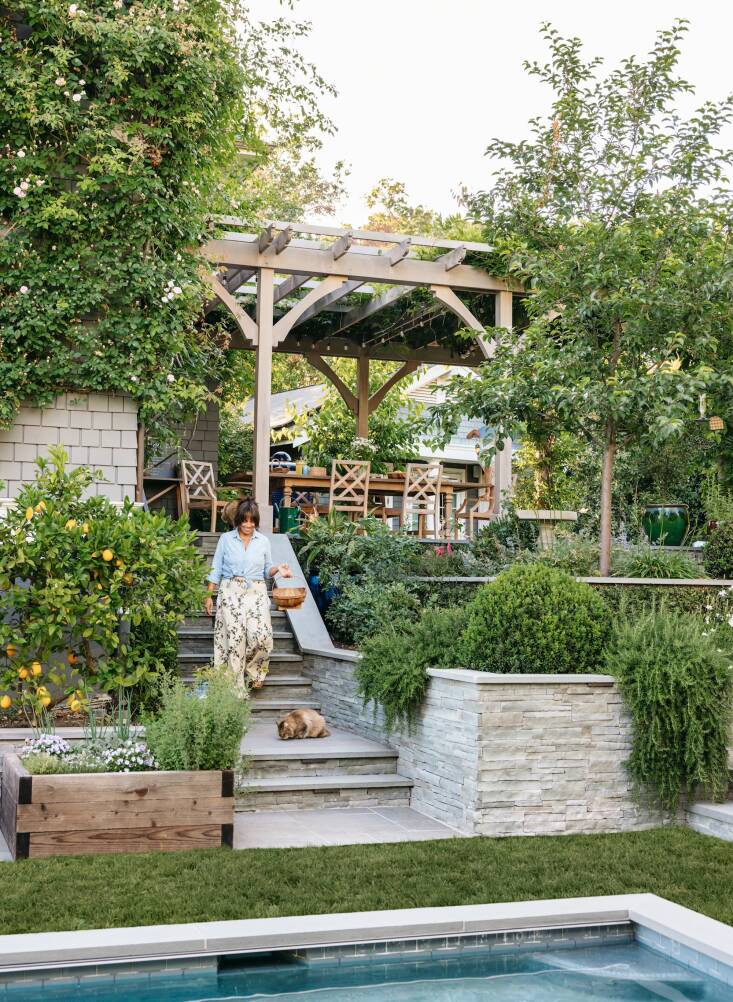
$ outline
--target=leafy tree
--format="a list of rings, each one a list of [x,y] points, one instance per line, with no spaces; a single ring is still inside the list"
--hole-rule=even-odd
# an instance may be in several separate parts
[[[511,333],[494,331],[500,341],[494,359],[483,367],[479,379],[460,383],[438,421],[451,422],[461,411],[479,415],[496,430],[497,446],[521,424],[572,431],[588,440],[602,455],[600,503],[601,571],[609,573],[613,468],[618,451],[638,442],[660,443],[681,435],[696,415],[700,395],[707,392],[730,395],[729,344],[731,319],[730,194],[723,187],[730,154],[714,148],[714,138],[732,118],[733,99],[706,103],[687,119],[677,109],[677,99],[693,89],[676,75],[680,41],[687,27],[682,21],[659,33],[648,59],[627,58],[606,77],[599,74],[600,59],[583,60],[580,39],[564,39],[550,25],[542,29],[551,51],[548,64],[524,64],[529,72],[555,92],[549,117],[531,119],[532,138],[516,143],[493,140],[486,152],[501,161],[492,189],[471,199],[472,210],[484,223],[485,238],[496,247],[496,266],[528,287],[526,326]]]
[[[46,406],[61,389],[128,391],[140,401],[142,419],[160,441],[175,440],[177,422],[203,405],[222,364],[221,344],[199,320],[205,295],[197,246],[206,237],[209,214],[259,208],[255,194],[270,153],[265,137],[293,160],[317,130],[330,127],[317,105],[325,84],[294,45],[307,29],[282,17],[268,24],[255,22],[238,0],[80,0],[76,3],[29,0],[21,8],[0,8],[0,130],[5,142],[0,168],[0,424],[10,424],[22,399]],[[299,177],[313,187],[312,171],[301,164]]]

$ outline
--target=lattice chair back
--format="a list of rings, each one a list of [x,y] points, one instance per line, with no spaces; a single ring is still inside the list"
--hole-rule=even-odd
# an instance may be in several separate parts
[[[367,516],[370,473],[370,462],[356,461],[333,460],[331,470],[328,511],[339,511],[356,515],[363,518]]]
[[[432,516],[434,520],[434,532],[438,533],[440,518],[440,490],[442,478],[442,464],[436,463],[422,464],[413,463],[407,464],[402,508],[403,520],[412,516],[418,516],[420,521],[421,535],[424,529],[425,516]]]
[[[181,464],[184,488],[189,502],[205,502],[209,504],[216,496],[216,492],[213,468],[212,463],[187,460],[183,460]]]

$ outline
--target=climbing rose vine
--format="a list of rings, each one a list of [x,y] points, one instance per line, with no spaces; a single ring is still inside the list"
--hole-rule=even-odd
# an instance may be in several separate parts
[[[241,195],[246,173],[269,156],[262,133],[296,147],[302,137],[325,122],[316,105],[323,82],[289,43],[306,29],[281,18],[269,24],[254,22],[238,0],[27,0],[21,5],[0,6],[0,427],[9,425],[23,399],[44,407],[64,389],[128,392],[140,401],[142,421],[163,440],[179,421],[204,405],[209,386],[216,382],[222,353],[201,319],[205,293],[198,247],[209,235],[208,216],[224,210],[247,214]]]

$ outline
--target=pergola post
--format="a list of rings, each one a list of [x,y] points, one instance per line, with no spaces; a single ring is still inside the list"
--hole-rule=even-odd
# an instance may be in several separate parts
[[[369,403],[369,357],[365,355],[360,355],[357,360],[357,437],[368,439],[368,424],[370,408]]]
[[[256,312],[258,332],[255,369],[254,424],[254,455],[253,459],[254,487],[254,498],[260,510],[260,529],[271,534],[273,530],[273,509],[269,502],[269,477],[271,422],[271,398],[274,290],[274,269],[260,268],[257,277],[257,299]]]
[[[495,486],[494,509],[496,515],[502,515],[507,499],[511,497],[512,489],[512,439],[506,439],[503,448],[496,453],[494,461],[494,482]],[[495,299],[496,307],[495,326],[510,330],[513,324],[512,309],[512,293],[508,291],[497,292]]]

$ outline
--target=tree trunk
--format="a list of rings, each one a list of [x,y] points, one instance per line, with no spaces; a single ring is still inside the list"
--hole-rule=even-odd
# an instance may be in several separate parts
[[[615,429],[612,424],[608,425],[603,455],[600,508],[600,576],[610,576],[611,566],[611,514],[613,466],[617,447],[615,435]]]

